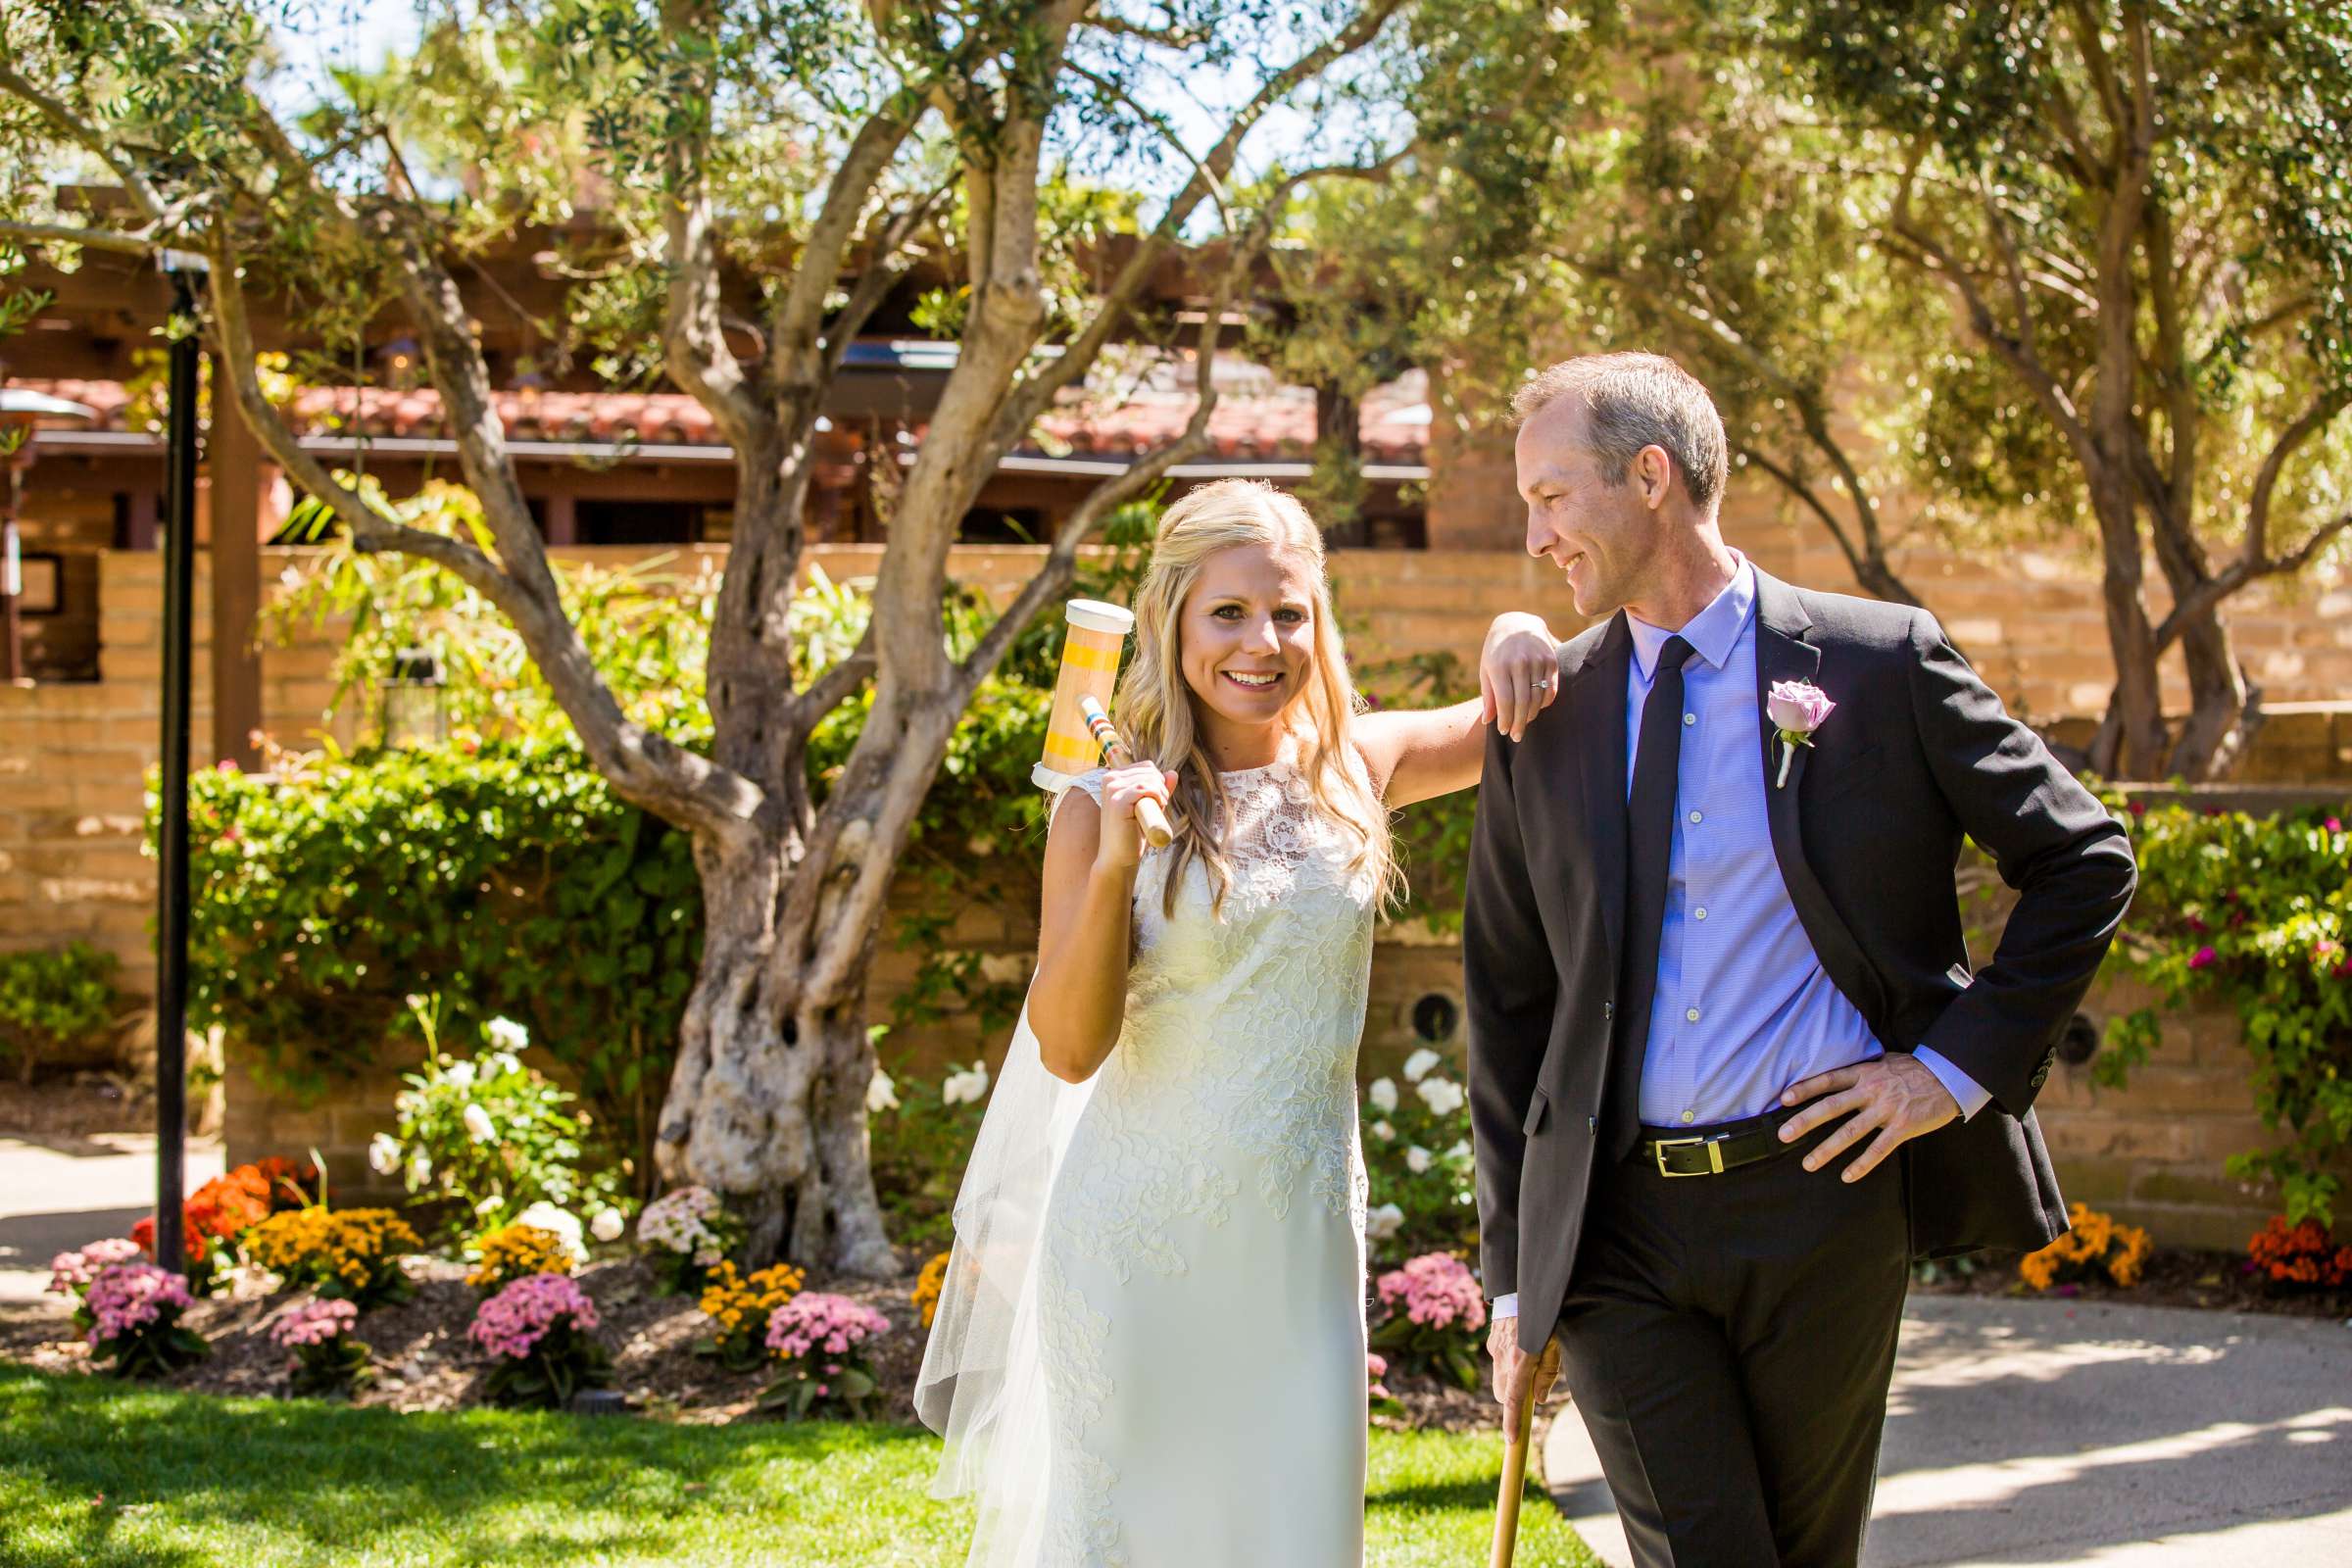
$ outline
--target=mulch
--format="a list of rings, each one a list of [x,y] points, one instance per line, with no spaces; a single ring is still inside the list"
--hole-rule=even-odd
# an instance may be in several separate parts
[[[2328,1290],[2273,1286],[2241,1252],[2158,1248],[2149,1255],[2140,1283],[2128,1290],[2102,1282],[2058,1286],[2038,1294],[2019,1280],[2014,1256],[1981,1263],[1969,1273],[1945,1273],[1931,1283],[1913,1282],[1913,1294],[1934,1296],[2031,1297],[2313,1318],[2352,1317],[2352,1289]]]
[[[752,1413],[767,1376],[760,1371],[733,1373],[691,1348],[707,1328],[694,1297],[659,1295],[654,1274],[635,1259],[591,1263],[578,1277],[603,1319],[596,1335],[614,1356],[613,1386],[637,1412],[693,1424],[723,1423]],[[412,1298],[364,1312],[356,1334],[372,1351],[379,1378],[351,1401],[407,1411],[447,1410],[477,1402],[490,1358],[466,1337],[480,1298],[464,1283],[464,1264],[415,1256],[405,1265],[416,1289]],[[270,1324],[308,1296],[304,1293],[270,1294],[267,1274],[241,1270],[223,1292],[196,1303],[183,1319],[212,1344],[212,1354],[158,1386],[209,1394],[282,1397],[288,1393],[288,1356],[267,1338]],[[885,1282],[808,1280],[808,1289],[834,1291],[883,1313],[894,1326],[871,1357],[886,1396],[877,1416],[912,1422],[911,1393],[924,1335],[910,1299],[915,1274]],[[57,1303],[0,1305],[0,1358],[54,1372],[98,1372]]]

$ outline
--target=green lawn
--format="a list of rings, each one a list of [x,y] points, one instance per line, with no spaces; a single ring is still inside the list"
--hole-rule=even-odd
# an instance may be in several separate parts
[[[178,1395],[0,1366],[0,1562],[12,1568],[331,1564],[365,1568],[432,1564],[775,1564],[803,1568],[960,1564],[968,1511],[924,1494],[936,1447],[925,1432],[889,1426],[750,1424],[726,1429],[481,1411],[412,1416],[317,1404]],[[1501,1452],[1497,1438],[1373,1434],[1368,1564],[1386,1568],[1483,1564]],[[1530,1495],[1518,1562],[1535,1568],[1593,1561],[1554,1512]]]

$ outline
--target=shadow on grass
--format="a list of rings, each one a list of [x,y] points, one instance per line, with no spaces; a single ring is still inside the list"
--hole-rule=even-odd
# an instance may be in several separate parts
[[[315,1402],[201,1398],[0,1367],[0,1509],[31,1534],[0,1557],[28,1566],[187,1564],[253,1558],[334,1561],[398,1543],[436,1561],[538,1565],[615,1557],[687,1560],[697,1546],[734,1546],[826,1513],[845,1475],[862,1476],[888,1495],[929,1469],[925,1435],[908,1429],[824,1425],[691,1428],[629,1420],[476,1411],[416,1416]],[[894,1550],[891,1529],[906,1525],[909,1545],[934,1534],[911,1496],[896,1517],[841,1519],[876,1550]]]

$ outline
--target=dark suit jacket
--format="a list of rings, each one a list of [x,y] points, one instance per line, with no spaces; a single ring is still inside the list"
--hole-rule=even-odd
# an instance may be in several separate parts
[[[1824,969],[1890,1052],[1928,1044],[1992,1095],[1982,1113],[1905,1144],[1899,1152],[1915,1255],[1942,1255],[1990,1246],[2038,1249],[2067,1228],[2065,1208],[2030,1105],[2054,1061],[2055,1042],[2095,974],[2132,893],[2136,872],[2124,831],[1973,672],[1929,613],[1908,607],[1798,589],[1757,571],[1757,723],[1772,838],[1788,895]],[[1523,1345],[1547,1339],[1574,1269],[1605,1099],[1627,894],[1626,689],[1632,639],[1622,612],[1560,649],[1560,697],[1513,743],[1496,731],[1489,742],[1471,855],[1464,935],[1470,1071],[1486,1291],[1519,1294]],[[1970,976],[1953,873],[1964,835],[1988,851],[2019,899],[1990,965]],[[1762,698],[1775,680],[1811,679],[1838,705],[1777,789],[1778,749]]]

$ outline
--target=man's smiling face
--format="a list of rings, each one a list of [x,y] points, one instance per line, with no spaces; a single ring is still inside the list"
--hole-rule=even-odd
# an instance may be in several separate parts
[[[1565,575],[1581,615],[1602,617],[1640,598],[1654,572],[1652,559],[1662,518],[1642,494],[1641,460],[1618,483],[1603,478],[1595,453],[1584,442],[1584,412],[1573,398],[1562,398],[1541,410],[1520,428],[1515,445],[1518,489],[1528,508],[1526,546],[1531,555],[1551,561]]]

